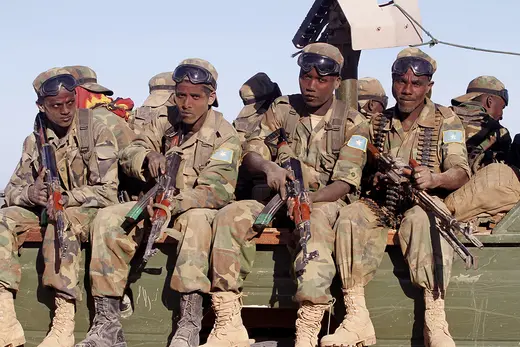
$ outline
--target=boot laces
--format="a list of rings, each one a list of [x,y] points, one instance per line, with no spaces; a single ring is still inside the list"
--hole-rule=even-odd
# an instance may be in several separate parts
[[[300,309],[298,313],[298,317],[296,323],[296,336],[297,340],[305,339],[312,341],[317,338],[317,334],[318,334],[321,327],[321,322],[327,305],[311,304],[306,304],[304,303]]]
[[[57,335],[66,334],[66,328],[70,323],[70,322],[74,320],[74,317],[69,317],[67,313],[68,313],[68,308],[66,307],[69,303],[65,299],[57,298],[57,303],[54,317],[53,317],[51,330],[49,333],[49,335],[53,333]]]
[[[213,303],[213,309],[215,313],[215,321],[213,329],[210,335],[217,337],[223,336],[227,335],[227,331],[226,327],[232,323],[235,314],[239,314],[241,305],[241,301],[242,295],[240,294],[238,298],[234,298],[231,300],[225,302],[223,298],[216,296]]]

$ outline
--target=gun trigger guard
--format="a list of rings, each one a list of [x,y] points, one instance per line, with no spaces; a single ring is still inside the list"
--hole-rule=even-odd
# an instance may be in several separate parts
[[[171,213],[170,209],[166,206],[162,204],[158,203],[154,203],[152,206],[153,208],[157,208],[163,210],[166,214],[166,221],[163,225],[161,229],[160,234],[162,236],[169,224],[172,216]]]

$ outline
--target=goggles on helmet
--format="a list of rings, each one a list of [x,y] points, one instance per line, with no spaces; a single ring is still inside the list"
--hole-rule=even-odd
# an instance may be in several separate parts
[[[507,89],[503,89],[499,91],[485,88],[468,88],[466,93],[474,93],[472,92],[481,93],[495,95],[500,97],[504,100],[505,104],[505,106],[508,106],[509,98],[508,91]]]
[[[309,53],[305,52],[300,55],[297,62],[301,69],[305,72],[311,71],[313,67],[316,68],[317,72],[322,76],[337,74],[339,74],[341,68],[339,64],[334,60],[328,57],[314,53]]]
[[[50,78],[45,81],[41,86],[38,92],[39,96],[44,97],[50,96],[54,96],[58,95],[60,88],[62,87],[66,89],[70,92],[74,91],[78,85],[76,79],[72,75],[62,74],[63,75],[58,75]]]
[[[177,83],[181,83],[187,76],[191,83],[196,84],[207,84],[211,85],[215,90],[217,85],[215,80],[209,71],[199,66],[196,65],[186,64],[178,66],[173,73],[173,80]]]
[[[411,68],[413,72],[416,76],[433,76],[434,70],[432,64],[426,60],[418,57],[403,57],[398,59],[393,63],[392,68],[392,74],[401,75],[399,76],[405,75],[409,68]]]
[[[388,105],[388,98],[387,96],[371,95],[359,95],[358,98],[358,100],[374,100],[380,102],[383,106],[384,109],[386,109]]]

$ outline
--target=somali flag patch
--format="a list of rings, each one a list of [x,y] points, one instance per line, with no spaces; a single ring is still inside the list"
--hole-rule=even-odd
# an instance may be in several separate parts
[[[458,130],[449,130],[443,132],[443,143],[463,143],[463,135],[462,131]]]
[[[233,157],[233,151],[229,149],[218,149],[218,150],[214,152],[210,158],[210,159],[215,160],[221,161],[229,163],[232,163]]]
[[[365,137],[360,135],[353,135],[350,139],[347,144],[347,146],[361,150],[364,152],[366,152],[367,145],[369,140]]]

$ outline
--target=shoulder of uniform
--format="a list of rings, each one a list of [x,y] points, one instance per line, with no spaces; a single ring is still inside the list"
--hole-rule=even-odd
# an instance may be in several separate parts
[[[435,111],[441,114],[444,119],[448,119],[453,118],[455,117],[458,118],[458,116],[449,108],[439,104],[435,104]]]
[[[459,116],[479,116],[486,115],[487,113],[486,109],[479,105],[471,103],[462,103],[462,104],[455,106],[451,106],[450,108],[453,112]]]
[[[221,112],[217,113],[217,117],[221,118],[219,126],[217,130],[217,131],[223,135],[237,135],[236,129],[225,119]]]
[[[368,120],[367,119],[367,118],[357,110],[351,107],[349,107],[347,111],[347,118],[351,120],[352,123],[356,126]]]

